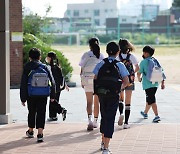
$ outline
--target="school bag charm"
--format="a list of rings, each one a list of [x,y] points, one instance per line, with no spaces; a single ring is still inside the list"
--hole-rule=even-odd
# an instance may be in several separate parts
[[[148,80],[152,82],[152,84],[157,83],[155,82],[160,82],[165,79],[166,79],[166,77],[161,66],[157,60],[158,59],[156,59],[153,57],[149,59],[148,62],[148,69],[146,77]]]
[[[130,59],[131,54],[128,53],[126,58],[124,59],[121,54],[119,54],[119,58],[122,63],[124,63],[124,64],[126,67],[130,75],[127,77],[129,77],[129,81],[130,83],[134,83],[135,75],[135,74],[134,70],[133,65]]]
[[[40,64],[38,67],[33,70],[32,69],[28,76],[28,94],[30,97],[37,96],[46,96],[46,97],[50,95],[50,82],[47,71],[45,70],[43,65]]]
[[[94,80],[94,93],[99,96],[105,96],[110,97],[117,96],[120,92],[121,87],[122,83],[121,77],[120,77],[119,73],[119,69],[117,65],[115,64],[119,61],[115,60],[111,61],[113,62],[109,62],[108,58],[105,58],[104,61],[105,62],[98,72],[97,79]]]

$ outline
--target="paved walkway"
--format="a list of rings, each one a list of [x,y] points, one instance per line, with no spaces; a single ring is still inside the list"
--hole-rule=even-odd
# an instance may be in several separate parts
[[[27,154],[25,153],[34,154],[39,153],[52,154],[50,153],[59,154],[101,154],[100,148],[101,136],[98,128],[91,132],[86,131],[87,124],[85,96],[83,91],[79,83],[79,78],[75,76],[75,80],[77,81],[77,88],[70,88],[70,92],[62,91],[61,104],[68,109],[67,120],[63,123],[60,115],[58,122],[46,123],[46,127],[44,133],[44,142],[39,144],[36,143],[36,138],[30,139],[25,138],[25,132],[27,129],[27,109],[20,104],[19,95],[19,89],[11,90],[11,112],[13,115],[13,124],[7,125],[0,125],[0,154],[13,154],[20,153]],[[131,129],[125,130],[118,127],[117,124],[118,114],[117,114],[115,126],[115,131],[110,146],[111,151],[115,154],[145,154],[143,153],[152,154],[180,154],[180,120],[179,116],[180,110],[180,85],[167,85],[166,89],[162,91],[159,89],[157,93],[157,99],[159,111],[162,121],[156,124],[152,123],[154,116],[152,112],[149,113],[149,119],[145,120],[140,116],[139,112],[144,109],[145,101],[145,95],[139,83],[136,83],[136,90],[133,95],[132,102],[132,112],[130,118]],[[48,109],[47,114],[48,116]]]

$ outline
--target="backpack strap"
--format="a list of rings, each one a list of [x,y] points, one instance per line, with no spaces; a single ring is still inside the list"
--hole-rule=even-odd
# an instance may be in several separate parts
[[[124,60],[123,59],[122,55],[120,53],[119,56],[120,61]]]
[[[131,54],[129,53],[128,52],[126,59],[126,60],[130,60],[130,58]]]

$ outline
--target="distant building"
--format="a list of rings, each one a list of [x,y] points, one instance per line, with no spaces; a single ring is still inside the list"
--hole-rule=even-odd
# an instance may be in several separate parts
[[[93,26],[105,26],[106,24],[106,18],[110,18],[117,17],[118,15],[118,13],[117,0],[94,0],[94,3],[89,3],[73,4],[69,4],[67,5],[67,9],[64,15],[65,18],[90,18]]]

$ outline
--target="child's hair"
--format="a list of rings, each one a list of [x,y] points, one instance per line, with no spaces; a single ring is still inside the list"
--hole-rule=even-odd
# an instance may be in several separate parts
[[[119,41],[119,46],[121,50],[120,53],[126,54],[133,50],[129,45],[129,41],[126,39],[122,39],[122,37]]]
[[[93,53],[96,57],[97,58],[99,59],[100,55],[100,49],[99,45],[95,43],[95,45],[94,43],[91,47],[91,51],[92,49]]]
[[[155,49],[152,47],[148,45],[143,48],[143,52],[146,52],[150,54],[151,57],[154,53]]]
[[[39,60],[41,53],[41,51],[39,49],[35,48],[31,48],[29,52],[29,57],[33,60]]]
[[[94,37],[90,38],[88,42],[90,47],[92,47],[92,45],[97,44],[99,44],[99,39]]]
[[[52,51],[51,51],[46,55],[51,58],[50,65],[51,66],[55,65],[59,66],[59,62],[57,58],[56,53]]]
[[[114,42],[109,42],[106,47],[106,51],[108,54],[109,55],[116,55],[116,53],[120,50],[118,44]]]

